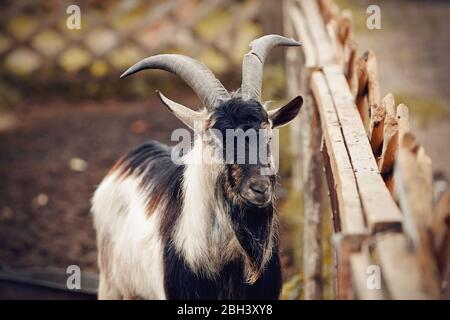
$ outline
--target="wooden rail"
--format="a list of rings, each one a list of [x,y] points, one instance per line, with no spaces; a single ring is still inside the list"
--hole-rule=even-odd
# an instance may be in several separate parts
[[[443,285],[448,281],[449,249],[450,191],[435,206],[432,190],[432,162],[415,138],[410,128],[408,107],[402,104],[396,106],[393,94],[381,98],[376,55],[370,50],[357,59],[357,45],[353,38],[350,11],[342,11],[330,0],[286,0],[284,4],[285,31],[290,37],[301,39],[303,51],[300,58],[288,57],[288,79],[291,95],[301,92],[310,99],[302,116],[303,132],[301,136],[308,152],[302,159],[305,202],[304,295],[306,299],[316,299],[321,297],[320,254],[311,252],[320,246],[322,240],[317,227],[321,222],[322,199],[311,185],[318,187],[317,164],[311,163],[322,153],[333,216],[335,236],[334,240],[337,263],[337,298],[342,299],[432,299],[448,297],[448,289]],[[305,83],[299,84],[297,73],[304,73]],[[319,132],[322,138],[322,144],[317,142]]]

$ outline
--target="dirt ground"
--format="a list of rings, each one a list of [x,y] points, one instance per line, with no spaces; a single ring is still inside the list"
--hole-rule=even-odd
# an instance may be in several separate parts
[[[85,102],[80,105],[69,105],[61,103],[53,103],[47,106],[41,104],[28,106],[22,113],[14,115],[19,119],[16,126],[0,134],[0,236],[1,240],[0,262],[17,267],[37,266],[41,267],[50,266],[66,267],[71,264],[78,264],[83,270],[96,271],[96,255],[95,236],[89,211],[90,199],[95,188],[110,167],[124,152],[150,138],[168,142],[170,131],[180,124],[169,115],[164,107],[156,99],[143,103],[120,103],[112,101],[104,103]]]

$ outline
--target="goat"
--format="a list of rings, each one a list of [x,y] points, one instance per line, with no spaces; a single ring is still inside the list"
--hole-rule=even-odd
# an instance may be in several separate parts
[[[267,149],[274,128],[287,124],[297,115],[303,103],[302,97],[298,96],[281,108],[267,112],[261,101],[262,71],[266,55],[274,46],[299,46],[299,42],[277,35],[267,35],[250,42],[251,51],[244,56],[242,85],[240,89],[230,94],[205,65],[187,56],[171,54],[161,54],[141,60],[122,74],[121,78],[145,69],[161,69],[176,74],[186,82],[200,98],[204,109],[195,111],[169,99],[157,91],[161,102],[187,126],[198,132],[191,151],[181,158],[181,163],[173,163],[171,155],[172,149],[155,141],[145,143],[119,160],[97,188],[92,201],[92,209],[97,238],[100,278],[98,298],[104,299],[279,299],[282,281],[277,236],[277,218],[274,207],[276,176],[262,174],[262,169],[272,168],[274,162],[252,164],[225,163],[222,159],[210,164],[198,164],[187,161],[190,156],[202,153],[214,156],[215,152],[204,153],[224,146],[216,143],[208,129],[213,129],[225,134],[226,129],[263,130]],[[202,123],[201,129],[196,128],[195,123]]]

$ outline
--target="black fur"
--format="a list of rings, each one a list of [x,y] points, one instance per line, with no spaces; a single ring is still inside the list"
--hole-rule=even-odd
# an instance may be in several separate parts
[[[226,129],[234,129],[241,128],[245,130],[252,128],[259,129],[262,123],[268,122],[268,114],[260,103],[254,100],[244,101],[238,98],[234,98],[223,103],[216,109],[214,111],[211,118],[214,123],[212,127],[220,130],[224,135]]]
[[[272,257],[268,263],[266,269],[255,283],[251,285],[246,283],[244,277],[243,260],[235,261],[227,263],[220,272],[214,279],[210,279],[204,276],[194,274],[186,264],[185,260],[177,254],[175,249],[172,244],[166,242],[164,251],[165,285],[167,299],[209,299],[213,300],[220,299],[228,300],[243,299],[252,299],[273,300],[278,299],[281,288],[282,281],[281,276],[281,270],[277,247],[275,247]]]

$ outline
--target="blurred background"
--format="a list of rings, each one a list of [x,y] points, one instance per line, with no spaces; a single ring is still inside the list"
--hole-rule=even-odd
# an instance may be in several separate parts
[[[96,258],[95,236],[89,211],[91,194],[114,162],[125,152],[151,138],[170,143],[170,132],[183,125],[168,113],[153,93],[157,88],[175,100],[193,107],[200,105],[198,99],[182,81],[166,72],[150,71],[119,81],[118,77],[127,68],[144,57],[161,53],[180,53],[194,57],[208,65],[229,90],[238,89],[241,79],[241,62],[251,40],[267,33],[283,34],[281,1],[237,0],[171,0],[77,1],[81,15],[81,29],[68,29],[66,23],[70,15],[65,10],[74,2],[53,0],[0,2],[0,272],[0,298],[21,297],[22,291],[16,290],[6,281],[7,277],[42,279],[65,284],[64,272],[68,265],[78,265],[91,282],[85,293],[92,296],[95,288]],[[377,53],[383,95],[389,91],[410,107],[416,134],[432,159],[437,183],[446,184],[450,176],[450,149],[448,143],[450,136],[450,65],[447,60],[450,43],[448,24],[450,2],[409,0],[393,1],[338,0],[338,6],[352,10],[359,56],[369,48]],[[281,135],[281,163],[278,207],[281,218],[281,251],[285,284],[283,298],[301,299],[302,231],[301,193],[290,191],[291,161],[290,146],[299,142],[289,140],[289,128],[283,128]],[[263,97],[277,106],[287,100],[283,49],[274,49],[264,69]],[[334,286],[331,279],[332,261],[329,250],[331,230],[328,213],[324,211],[325,221],[324,262],[325,298],[334,299]],[[382,11],[382,30],[368,30],[366,26],[368,4],[378,4]],[[31,297],[45,297],[33,291]]]

